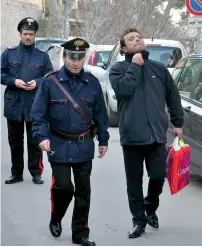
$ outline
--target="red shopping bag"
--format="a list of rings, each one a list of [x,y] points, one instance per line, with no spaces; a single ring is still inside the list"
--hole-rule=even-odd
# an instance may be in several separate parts
[[[177,193],[189,184],[190,178],[190,153],[191,149],[189,145],[186,145],[182,139],[183,138],[176,137],[173,142],[173,144],[169,147],[166,165],[166,169],[167,177],[170,189],[172,195]]]

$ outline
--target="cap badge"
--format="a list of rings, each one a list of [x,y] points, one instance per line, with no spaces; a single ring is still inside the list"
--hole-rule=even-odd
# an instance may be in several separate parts
[[[75,47],[76,45],[76,50],[79,50],[79,47],[84,45],[85,42],[82,40],[76,40],[74,43]]]
[[[29,24],[30,26],[32,22],[33,24],[34,20],[35,19],[28,18],[27,21]]]

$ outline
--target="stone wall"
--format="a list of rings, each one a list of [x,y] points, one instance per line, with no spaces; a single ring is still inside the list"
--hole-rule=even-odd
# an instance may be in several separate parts
[[[42,17],[42,0],[1,0],[1,50],[2,50],[9,46],[17,45],[19,42],[19,33],[17,30],[17,26],[20,20],[24,18],[29,16],[34,18],[39,21]]]

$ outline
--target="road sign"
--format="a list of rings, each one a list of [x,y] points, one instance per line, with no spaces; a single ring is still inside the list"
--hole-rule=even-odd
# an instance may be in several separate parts
[[[189,28],[202,28],[202,16],[192,16],[194,17],[189,17],[188,20],[188,24]]]
[[[202,0],[186,0],[186,6],[189,12],[193,15],[198,16],[202,16]]]

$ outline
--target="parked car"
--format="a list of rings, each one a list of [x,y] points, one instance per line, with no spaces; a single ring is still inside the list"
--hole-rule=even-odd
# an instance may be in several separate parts
[[[114,46],[115,45],[91,45],[87,52],[86,56],[85,65],[97,66],[103,68],[107,65],[111,52]]]
[[[35,42],[35,47],[44,51],[47,51],[50,46],[54,44],[58,44],[59,45],[67,41],[67,39],[58,38],[50,37],[36,37]]]
[[[54,70],[58,70],[62,67],[63,63],[64,65],[62,57],[63,55],[63,50],[65,49],[58,44],[51,44],[47,51],[47,55],[48,54],[52,64]]]
[[[103,84],[105,72],[105,67],[108,61],[110,54],[112,50],[113,46],[95,45],[90,44],[90,47],[87,52],[85,61],[84,66],[84,70],[91,73],[95,76],[97,77],[100,82],[102,88],[103,88]],[[59,45],[52,44],[49,48],[47,52],[49,56],[53,66],[54,70],[56,70],[60,69],[63,64],[63,60],[62,57],[64,48]]]
[[[202,176],[202,55],[191,55],[184,58],[180,60],[175,69],[173,73],[173,77],[178,87],[181,96],[181,100],[185,113],[185,121],[183,129],[183,138],[185,143],[191,145],[191,164],[192,162],[191,170],[198,175]],[[171,132],[172,127],[170,124],[168,134],[168,145],[173,141],[173,136]]]
[[[71,39],[76,38],[72,36],[68,36],[70,37],[67,39],[60,38],[48,37],[36,37],[35,42],[35,47],[36,47],[47,52],[50,46],[55,45],[59,45]]]
[[[111,53],[114,46],[112,45],[91,45],[87,52],[85,61],[84,66],[85,71],[92,73],[93,75],[97,77],[101,85],[103,91],[104,89],[104,85],[105,75],[106,71],[105,70]]]
[[[177,62],[183,57],[187,55],[185,49],[181,43],[177,41],[170,40],[166,40],[154,39],[155,40],[148,39],[144,39],[144,41],[146,45],[146,50],[150,52],[149,54],[149,58],[156,61],[164,63],[168,68],[171,74],[172,73]],[[110,126],[113,127],[117,127],[118,125],[117,101],[114,91],[111,86],[111,84],[109,80],[109,72],[112,66],[116,63],[125,59],[125,56],[120,54],[120,43],[118,42],[114,47],[111,53],[108,63],[106,67],[106,71],[103,86],[103,90],[106,104],[108,112]]]

